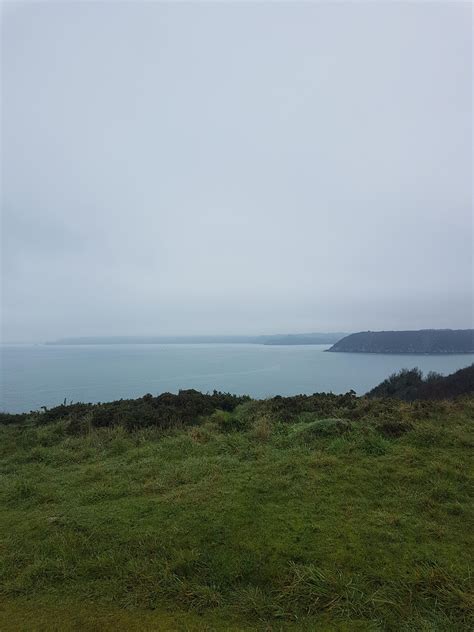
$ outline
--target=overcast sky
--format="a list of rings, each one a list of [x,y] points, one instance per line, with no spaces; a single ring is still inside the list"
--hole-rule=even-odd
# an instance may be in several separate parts
[[[262,333],[472,326],[472,114],[471,3],[215,3],[17,2],[4,5],[2,24],[2,308],[4,341],[41,341],[67,335]]]

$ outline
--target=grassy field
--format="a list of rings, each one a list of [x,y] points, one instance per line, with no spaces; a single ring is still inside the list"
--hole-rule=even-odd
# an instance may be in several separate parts
[[[285,413],[285,403],[243,402],[232,412],[217,411],[186,424],[164,429],[152,426],[130,429],[120,423],[101,428],[65,419],[44,423],[36,418],[0,427],[0,630],[199,630],[448,631],[473,629],[471,579],[473,541],[472,464],[474,397],[450,402],[407,403],[353,398],[350,407],[343,400],[330,417],[315,409]]]

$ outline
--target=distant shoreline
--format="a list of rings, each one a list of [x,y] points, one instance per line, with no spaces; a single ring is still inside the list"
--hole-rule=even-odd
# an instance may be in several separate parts
[[[43,344],[50,345],[92,345],[115,344],[210,344],[214,343],[221,344],[249,344],[272,345],[306,345],[333,344],[345,336],[344,333],[338,332],[334,333],[283,334],[251,336],[114,336],[98,337],[100,336],[62,338],[55,341],[48,341]]]
[[[198,344],[246,344],[276,346],[332,345],[327,352],[403,355],[437,355],[474,354],[474,329],[457,330],[447,329],[425,329],[423,330],[391,331],[368,331],[349,334],[338,332],[317,332],[298,334],[280,334],[251,336],[233,335],[163,336],[95,336],[67,337],[43,343],[49,346],[65,346],[130,344],[166,344],[175,345]]]

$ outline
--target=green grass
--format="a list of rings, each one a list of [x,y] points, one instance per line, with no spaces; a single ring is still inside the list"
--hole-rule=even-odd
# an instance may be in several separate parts
[[[0,426],[0,630],[245,630],[436,631],[472,630],[472,552],[472,427],[474,399],[439,403],[422,408],[401,402],[384,415],[378,403],[361,401],[355,420],[304,413],[287,423],[264,402],[242,404],[232,413],[218,412],[189,427],[161,430],[152,427],[127,432],[122,426],[82,429],[80,434],[71,433],[70,422]]]

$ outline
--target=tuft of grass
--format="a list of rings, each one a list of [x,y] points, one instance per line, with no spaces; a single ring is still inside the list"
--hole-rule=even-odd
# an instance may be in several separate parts
[[[307,415],[301,415],[300,420],[303,416],[303,420],[297,423],[292,426],[292,434],[299,439],[305,441],[309,441],[324,437],[337,437],[342,435],[350,430],[350,424],[347,420],[336,418],[326,418],[313,420],[309,419]]]
[[[263,416],[256,419],[253,423],[251,431],[251,436],[260,441],[268,441],[272,435],[273,429],[273,425],[270,419],[266,416]]]

